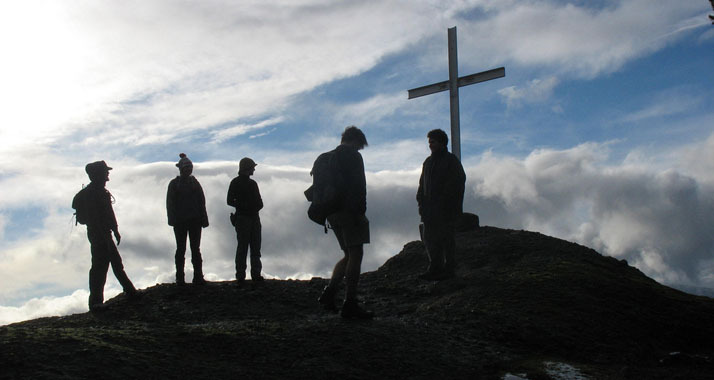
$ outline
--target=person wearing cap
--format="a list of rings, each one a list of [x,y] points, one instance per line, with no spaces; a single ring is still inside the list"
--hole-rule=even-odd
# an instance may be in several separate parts
[[[235,259],[236,273],[236,279],[240,285],[245,279],[247,266],[246,262],[248,247],[250,250],[251,280],[256,281],[262,281],[261,242],[262,228],[258,212],[264,207],[257,183],[248,177],[253,175],[257,164],[251,159],[247,157],[240,160],[238,176],[231,181],[227,195],[227,204],[235,208],[235,228],[238,242]]]
[[[169,182],[166,201],[168,224],[173,227],[177,247],[175,253],[176,285],[185,285],[185,275],[184,270],[187,235],[190,241],[191,261],[194,270],[192,284],[201,285],[205,284],[202,268],[202,258],[200,250],[201,235],[202,229],[209,226],[204,193],[198,180],[192,175],[193,167],[192,161],[182,152],[177,165],[180,174]]]
[[[91,267],[89,273],[89,309],[94,312],[102,310],[104,298],[103,294],[107,273],[110,265],[125,294],[132,299],[138,296],[137,291],[125,272],[120,254],[117,247],[121,239],[115,214],[112,205],[114,196],[104,187],[109,179],[109,171],[113,169],[103,161],[96,161],[86,165],[85,170],[91,182],[75,196],[72,207],[86,213],[87,236],[91,247]],[[112,237],[112,232],[116,240],[116,246]]]

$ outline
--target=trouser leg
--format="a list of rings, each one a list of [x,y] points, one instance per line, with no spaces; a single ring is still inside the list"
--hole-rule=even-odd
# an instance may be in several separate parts
[[[251,276],[252,280],[261,277],[262,268],[261,255],[262,231],[262,227],[259,219],[253,221],[251,228],[250,247]]]
[[[131,294],[137,292],[133,284],[128,277],[124,269],[122,259],[114,242],[110,240],[109,249],[110,257],[110,261],[112,268],[114,274],[126,294]]]
[[[236,280],[244,280],[246,276],[246,267],[247,269],[246,260],[247,254],[250,243],[251,231],[251,226],[250,219],[244,216],[238,215],[236,219],[236,232],[238,245],[237,245],[235,261],[236,275]]]
[[[92,239],[90,236],[91,252],[91,267],[89,273],[89,290],[90,292],[88,301],[90,309],[103,303],[103,291],[110,262],[108,258],[106,242],[99,239]]]
[[[443,237],[440,232],[440,228],[436,223],[426,222],[424,224],[424,241],[427,253],[430,261],[428,271],[430,273],[436,273],[442,271],[444,266],[444,252]]]
[[[191,253],[191,260],[194,271],[194,281],[203,279],[202,262],[202,258],[200,248],[202,228],[200,224],[192,225],[188,230]]]
[[[185,283],[185,275],[184,271],[185,263],[185,255],[186,247],[187,229],[183,226],[179,225],[174,227],[174,232],[176,244],[175,260],[176,272],[176,283]]]

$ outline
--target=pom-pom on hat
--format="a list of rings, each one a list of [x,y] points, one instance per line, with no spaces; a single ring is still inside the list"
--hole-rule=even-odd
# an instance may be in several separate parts
[[[179,155],[180,159],[176,165],[179,169],[186,166],[193,166],[192,161],[189,159],[185,153],[180,153]]]

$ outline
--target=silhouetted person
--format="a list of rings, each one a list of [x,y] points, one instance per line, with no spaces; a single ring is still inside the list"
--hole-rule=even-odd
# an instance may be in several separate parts
[[[236,273],[236,279],[240,285],[245,279],[247,266],[246,261],[249,247],[250,250],[251,280],[256,281],[262,281],[261,244],[262,227],[260,222],[259,211],[264,207],[257,183],[249,177],[254,174],[257,165],[252,159],[245,157],[239,163],[239,175],[231,181],[227,195],[227,204],[236,208],[235,217],[235,228],[238,242],[235,259]]]
[[[170,181],[168,187],[166,201],[168,224],[173,227],[176,243],[175,261],[176,271],[176,285],[185,285],[185,275],[184,270],[185,262],[186,240],[188,235],[192,257],[191,261],[194,269],[193,284],[200,285],[205,284],[202,268],[202,259],[200,248],[202,228],[209,226],[205,202],[205,197],[201,186],[197,179],[192,175],[193,165],[191,161],[185,154],[181,152],[180,159],[176,165],[179,170],[180,175]]]
[[[125,272],[121,257],[112,237],[112,232],[118,245],[121,239],[112,205],[113,197],[105,187],[106,182],[109,181],[109,170],[113,170],[103,161],[96,161],[86,165],[85,170],[89,177],[91,183],[77,194],[73,200],[72,207],[77,210],[78,220],[87,226],[87,234],[91,247],[91,267],[89,273],[89,311],[98,311],[102,309],[104,297],[103,293],[108,269],[110,264],[114,273],[124,292],[128,297],[133,298],[138,296],[137,291]]]
[[[363,160],[359,151],[368,145],[365,135],[361,130],[354,126],[348,126],[342,134],[341,143],[335,150],[335,157],[344,184],[339,209],[335,214],[330,215],[326,218],[334,232],[340,247],[344,253],[344,257],[335,265],[330,281],[318,300],[326,309],[334,312],[338,311],[335,301],[336,292],[344,277],[346,280],[346,289],[344,302],[341,311],[341,316],[347,318],[368,319],[373,317],[373,313],[360,308],[357,297],[357,291],[363,255],[363,244],[370,243],[369,222],[365,215],[366,211],[366,183]]]
[[[431,155],[424,161],[416,197],[423,226],[423,238],[430,262],[427,272],[423,273],[420,278],[427,280],[441,280],[450,278],[454,276],[456,267],[455,256],[455,240],[454,236],[456,219],[463,213],[463,201],[466,177],[462,166],[458,158],[447,150],[448,138],[445,132],[440,129],[434,129],[427,134]]]

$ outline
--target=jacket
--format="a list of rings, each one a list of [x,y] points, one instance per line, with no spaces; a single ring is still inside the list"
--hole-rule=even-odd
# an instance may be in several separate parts
[[[244,175],[240,175],[234,178],[230,183],[227,195],[227,204],[236,208],[236,215],[239,215],[253,217],[258,217],[260,211],[263,207],[263,203],[257,183],[248,176]]]
[[[343,185],[342,190],[343,194],[339,211],[357,215],[365,215],[366,211],[366,180],[363,160],[361,155],[355,147],[341,143],[335,150],[339,169]]]
[[[201,186],[197,179],[193,175],[186,178],[178,176],[171,180],[168,186],[166,200],[168,223],[171,226],[189,223],[200,223],[203,228],[209,225],[206,208],[205,196]]]
[[[107,232],[117,230],[117,220],[112,205],[112,195],[103,185],[93,182],[80,191],[84,193],[82,197],[76,197],[75,200],[81,200],[86,208],[87,218],[87,225],[88,231],[103,232]],[[83,206],[73,204],[74,209]]]
[[[416,196],[422,221],[431,222],[444,222],[453,221],[463,213],[463,202],[466,176],[459,159],[452,153],[445,149],[434,153],[424,161],[418,189]]]

